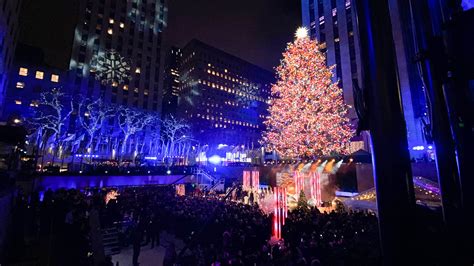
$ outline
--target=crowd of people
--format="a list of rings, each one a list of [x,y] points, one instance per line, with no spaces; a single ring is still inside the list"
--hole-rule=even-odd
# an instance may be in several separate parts
[[[239,200],[223,199],[217,195],[195,194],[189,193],[184,196],[177,196],[175,188],[171,186],[120,187],[116,198],[105,201],[107,191],[98,189],[85,191],[69,190],[48,191],[41,202],[39,195],[20,196],[17,205],[18,218],[26,222],[15,225],[24,233],[25,239],[32,235],[40,236],[38,240],[54,244],[45,247],[55,256],[46,259],[57,261],[57,265],[89,265],[94,259],[94,237],[90,229],[92,222],[91,215],[96,215],[102,228],[120,226],[120,243],[124,249],[127,245],[133,248],[133,264],[138,265],[141,247],[146,244],[156,247],[161,245],[166,248],[163,265],[379,265],[380,255],[377,233],[377,221],[374,215],[366,213],[321,213],[315,208],[296,209],[290,212],[282,231],[283,239],[278,240],[272,237],[272,217],[259,208],[258,203],[246,204]],[[174,242],[160,243],[160,234],[163,230],[184,242],[184,248],[177,249]],[[21,243],[17,243],[17,249]]]
[[[179,251],[170,243],[161,243],[167,247],[164,265],[247,265],[378,265],[380,261],[380,253],[378,241],[377,222],[375,215],[364,212],[342,212],[320,213],[316,208],[308,209],[297,208],[289,213],[283,231],[283,240],[272,239],[272,217],[260,209],[257,203],[243,204],[239,198],[235,199],[235,194],[244,197],[245,193],[235,193],[226,200],[214,195],[187,192],[188,196],[177,196],[173,187],[147,187],[122,189],[118,201],[112,201],[107,207],[107,215],[109,223],[121,219],[132,228],[124,239],[131,239],[127,242],[134,247],[134,253],[138,255],[136,236],[148,243],[153,239],[159,238],[159,232],[165,230],[185,242],[185,247]]]
[[[36,192],[28,195],[24,194],[21,190],[17,192],[9,234],[10,239],[7,254],[7,259],[12,262],[34,261],[41,265],[90,265],[92,261],[92,250],[90,238],[91,215],[99,216],[97,207],[101,206],[102,199],[100,195],[87,195],[78,190],[60,190],[55,191],[49,190],[42,194]]]

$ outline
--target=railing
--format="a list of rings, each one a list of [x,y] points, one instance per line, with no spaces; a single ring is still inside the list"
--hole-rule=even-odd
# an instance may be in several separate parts
[[[196,176],[198,181],[201,180],[201,184],[204,176],[207,180],[208,180],[212,182],[217,183],[218,179],[214,177],[204,170],[200,168],[198,168],[193,170],[193,174]]]

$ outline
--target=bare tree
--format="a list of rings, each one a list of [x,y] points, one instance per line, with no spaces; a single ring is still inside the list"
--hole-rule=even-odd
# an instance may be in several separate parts
[[[163,157],[167,157],[179,155],[180,152],[176,150],[176,144],[180,149],[179,145],[187,141],[192,140],[189,132],[190,126],[186,121],[182,119],[178,119],[171,115],[162,121],[162,134],[163,136],[162,140],[164,149],[163,153]]]
[[[119,107],[118,114],[118,124],[123,134],[123,138],[121,148],[121,154],[125,154],[127,142],[130,137],[131,136],[143,130],[147,126],[156,121],[156,116],[148,113],[145,113],[141,111],[126,107]]]
[[[73,100],[66,99],[65,95],[59,88],[55,88],[50,91],[41,93],[39,101],[39,107],[35,113],[35,117],[31,121],[32,124],[36,125],[44,130],[49,131],[49,137],[47,137],[47,144],[53,142],[54,146],[53,155],[53,165],[54,163],[54,156],[56,155],[57,147],[61,147],[61,140],[68,138],[63,129],[63,127],[74,110]],[[63,104],[68,102],[70,103],[70,107]]]
[[[115,114],[115,109],[113,106],[105,104],[101,97],[96,100],[88,99],[80,101],[78,105],[78,119],[81,125],[89,136],[89,140],[87,146],[87,150],[91,148],[97,133],[102,127],[104,124],[104,122]]]

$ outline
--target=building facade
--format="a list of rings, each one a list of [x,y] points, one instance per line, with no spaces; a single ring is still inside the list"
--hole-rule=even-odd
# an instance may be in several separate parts
[[[70,65],[71,74],[70,79],[75,94],[79,93],[85,96],[94,97],[102,97],[114,104],[124,105],[149,111],[161,111],[162,86],[161,69],[163,65],[162,46],[162,31],[166,24],[166,15],[165,0],[135,0],[119,1],[113,0],[81,0],[79,6],[78,22],[75,30]]]
[[[12,65],[14,57],[16,44],[17,43],[19,28],[19,23],[18,16],[20,12],[22,0],[0,0],[0,115],[4,110],[4,108],[6,89],[8,82],[9,71]]]
[[[361,63],[357,21],[353,0],[302,0],[302,11],[303,25],[309,29],[312,38],[317,39],[321,44],[321,48],[326,52],[328,65],[336,65],[335,75],[340,81],[339,85],[344,89],[344,101],[353,107],[353,81],[361,85]],[[426,117],[427,113],[423,86],[417,72],[415,63],[413,62],[414,52],[410,20],[405,1],[389,0],[392,25],[399,75],[401,94],[408,135],[408,143],[412,153],[417,153],[412,149],[426,145],[426,141],[423,135],[423,121]],[[349,115],[352,121],[356,119],[355,110],[351,109]]]
[[[177,104],[180,91],[179,92],[180,85],[179,81],[180,77],[179,72],[179,63],[182,57],[182,53],[181,49],[176,47],[172,47],[167,53],[165,59],[164,70],[165,70],[163,86],[162,116],[163,118],[170,115],[176,115]]]
[[[14,64],[14,66],[10,72],[8,85],[9,89],[7,90],[5,107],[7,111],[3,119],[9,122],[19,123],[23,122],[24,118],[30,116],[39,105],[39,100],[41,92],[49,91],[55,88],[63,88],[67,86],[65,76],[61,74],[58,70],[34,65],[18,64]]]
[[[250,148],[258,147],[260,138],[270,99],[271,84],[275,81],[274,74],[234,56],[196,40],[191,40],[182,50],[182,57],[179,68],[179,94],[177,108],[178,115],[191,121],[193,135],[201,145],[208,145],[212,147],[222,145],[242,146]]]

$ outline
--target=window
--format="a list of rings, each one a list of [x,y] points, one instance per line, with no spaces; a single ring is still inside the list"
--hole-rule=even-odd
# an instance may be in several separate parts
[[[135,73],[140,74],[141,72],[141,70],[138,66],[135,71]]]
[[[120,24],[120,28],[122,28],[122,30],[125,26],[125,25],[122,21]]]
[[[43,79],[44,77],[44,72],[38,71],[36,71],[36,73],[35,78],[38,79]]]
[[[25,83],[23,82],[17,82],[16,84],[16,88],[20,88],[21,89],[25,87]]]
[[[113,31],[110,27],[107,31],[108,34],[111,35],[113,34]]]
[[[15,104],[20,105],[22,104],[22,101],[20,100],[15,100]]]
[[[51,81],[53,82],[57,82],[55,83],[59,82],[59,75],[52,74],[51,77]]]
[[[20,68],[19,71],[19,75],[23,76],[27,76],[28,74],[28,69],[26,68]]]
[[[112,24],[114,24],[114,19],[109,19],[109,23]]]

